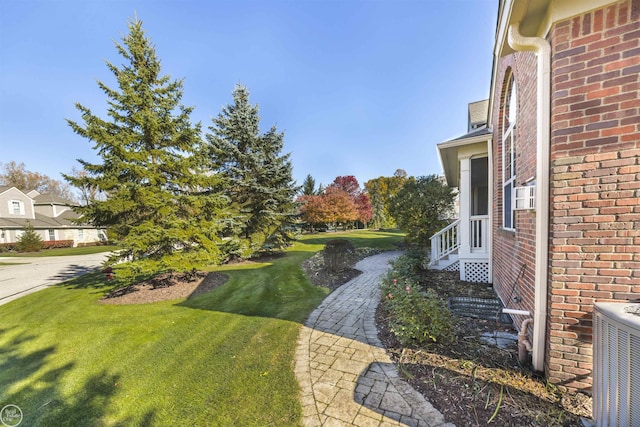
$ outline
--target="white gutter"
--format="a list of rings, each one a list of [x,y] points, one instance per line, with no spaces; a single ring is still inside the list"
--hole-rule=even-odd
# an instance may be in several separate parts
[[[550,63],[551,49],[550,45],[544,38],[536,37],[523,37],[519,31],[519,22],[510,25],[508,33],[508,42],[511,48],[517,51],[535,51],[537,58],[537,111],[536,184],[536,215],[535,222],[536,226],[535,273],[535,291],[533,337],[533,367],[535,371],[544,371],[547,306],[548,256],[549,222],[549,180],[550,168],[549,163],[550,129],[550,93],[551,89],[550,70]]]

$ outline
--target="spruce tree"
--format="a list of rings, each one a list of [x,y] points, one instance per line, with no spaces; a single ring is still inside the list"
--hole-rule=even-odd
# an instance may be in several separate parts
[[[224,191],[237,213],[235,227],[232,231],[236,254],[242,257],[248,257],[257,252],[271,248],[281,248],[289,242],[292,222],[295,215],[294,198],[297,188],[292,177],[292,166],[289,154],[282,154],[284,143],[284,134],[274,126],[264,133],[260,133],[260,119],[257,106],[250,104],[248,88],[237,84],[233,92],[233,104],[226,106],[213,122],[206,137],[208,144],[208,153],[213,171],[222,174],[226,183]]]
[[[312,196],[317,194],[315,187],[315,179],[309,174],[308,174],[303,182],[302,187],[302,195],[308,196]]]
[[[180,102],[183,94],[183,82],[161,74],[160,61],[153,46],[143,31],[142,22],[136,19],[129,26],[129,33],[115,46],[125,62],[119,67],[107,61],[107,65],[117,81],[117,89],[113,89],[101,82],[97,82],[108,98],[108,119],[103,119],[93,114],[90,109],[80,104],[75,105],[82,115],[83,124],[67,120],[74,132],[93,142],[101,161],[95,164],[79,159],[85,173],[64,176],[75,187],[93,188],[107,196],[104,200],[92,200],[86,205],[78,208],[84,220],[101,227],[107,227],[118,236],[124,249],[112,257],[111,262],[126,259],[134,262],[125,264],[118,277],[141,273],[146,274],[162,270],[188,270],[206,262],[218,261],[220,256],[219,243],[220,219],[223,214],[223,200],[210,190],[218,185],[219,178],[214,174],[199,173],[203,160],[200,156],[200,124],[193,125],[190,121],[191,108],[184,107]]]
[[[37,234],[32,224],[27,220],[24,231],[17,240],[16,247],[19,252],[38,252],[44,247],[44,243],[42,238]]]

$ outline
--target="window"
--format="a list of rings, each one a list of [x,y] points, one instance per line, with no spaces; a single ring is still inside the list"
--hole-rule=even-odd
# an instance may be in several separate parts
[[[503,135],[502,139],[503,203],[503,227],[507,229],[515,229],[514,188],[516,173],[516,134],[515,134],[517,110],[517,103],[515,79],[512,74],[508,79],[506,93],[502,110],[502,115]]]
[[[12,200],[10,201],[9,202],[9,208],[10,212],[14,215],[24,215],[24,205],[22,201],[18,200]]]
[[[55,230],[53,229],[49,229],[48,232],[49,239],[50,241],[54,241],[56,240],[55,235]]]
[[[82,229],[78,229],[78,238],[79,240],[83,240],[84,238],[84,230]]]

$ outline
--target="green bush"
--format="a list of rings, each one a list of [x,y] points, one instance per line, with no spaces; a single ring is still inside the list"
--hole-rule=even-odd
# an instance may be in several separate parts
[[[393,263],[393,269],[395,277],[410,278],[414,278],[422,271],[428,268],[429,260],[429,254],[427,250],[421,248],[415,247],[410,249]]]
[[[0,253],[16,251],[17,249],[17,243],[13,242],[9,242],[11,243],[4,243],[0,244]]]
[[[406,242],[426,246],[430,245],[430,237],[447,225],[453,213],[455,194],[452,188],[442,182],[441,178],[436,175],[431,175],[415,178],[409,178],[395,196],[391,199],[389,211],[396,221],[400,229],[407,233]]]
[[[395,263],[393,269],[383,282],[382,287],[384,304],[389,313],[389,322],[390,328],[402,345],[420,345],[435,342],[446,342],[450,340],[453,320],[450,312],[443,301],[431,290],[424,292],[416,285],[412,275],[399,275],[399,271],[405,271],[413,265],[411,258],[403,256]]]
[[[43,240],[35,231],[32,225],[28,221],[23,233],[17,240],[16,245],[18,252],[38,252],[43,248],[44,244]]]

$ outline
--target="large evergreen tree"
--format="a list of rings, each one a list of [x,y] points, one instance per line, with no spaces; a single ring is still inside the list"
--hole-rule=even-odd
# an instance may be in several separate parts
[[[182,80],[171,80],[170,76],[161,74],[160,61],[153,46],[143,31],[142,22],[136,19],[129,26],[129,33],[115,46],[125,62],[121,67],[106,62],[117,82],[117,89],[113,89],[101,82],[97,82],[108,98],[108,119],[103,119],[93,114],[90,109],[80,104],[75,104],[82,115],[83,124],[67,120],[73,131],[92,142],[102,162],[93,164],[79,159],[85,174],[66,175],[65,179],[77,188],[91,188],[106,195],[104,200],[93,199],[79,209],[84,218],[97,226],[110,228],[120,239],[124,249],[112,257],[112,263],[121,259],[132,260],[123,269],[121,277],[136,273],[149,273],[163,269],[187,270],[206,262],[217,261],[220,255],[218,244],[223,201],[211,192],[219,180],[216,175],[199,173],[199,166],[204,163],[198,156],[200,152],[200,126],[190,123],[191,108],[184,107],[180,102],[183,94]]]
[[[233,104],[224,107],[222,111],[213,121],[206,136],[211,166],[214,172],[221,173],[225,180],[224,191],[237,213],[237,220],[229,232],[236,247],[237,256],[247,257],[268,247],[281,247],[289,243],[291,222],[295,214],[294,199],[297,189],[292,176],[292,165],[288,154],[282,154],[284,143],[284,135],[273,126],[266,133],[260,134],[260,119],[257,105],[250,105],[248,88],[237,84],[233,92]]]

